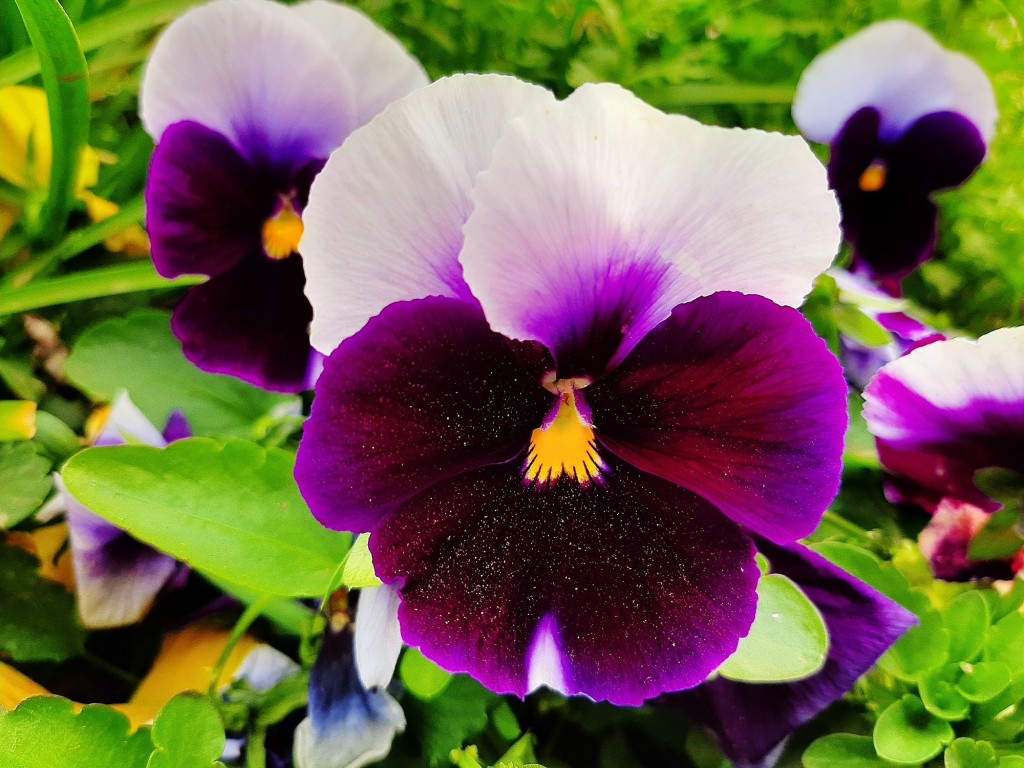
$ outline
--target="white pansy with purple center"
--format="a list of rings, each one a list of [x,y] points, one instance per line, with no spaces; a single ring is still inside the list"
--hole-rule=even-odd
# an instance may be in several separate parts
[[[508,77],[461,75],[440,81],[393,104],[334,153],[312,188],[303,243],[316,348],[328,354],[295,468],[300,488],[317,518],[331,529],[372,532],[369,544],[380,579],[399,590],[402,639],[448,670],[469,672],[494,690],[522,695],[540,685],[626,705],[699,684],[733,652],[754,618],[758,573],[748,529],[783,544],[812,532],[838,487],[847,391],[837,362],[795,308],[836,252],[839,214],[822,168],[801,138],[715,127],[656,111],[616,85],[587,85],[560,103],[546,90]]]
[[[166,277],[194,274],[208,275],[211,280],[190,290],[174,314],[173,325],[188,358],[206,371],[231,374],[272,390],[298,391],[310,386],[319,361],[307,341],[311,309],[303,293],[304,271],[297,251],[309,185],[332,150],[388,103],[427,83],[423,69],[394,39],[357,10],[328,0],[312,0],[289,7],[269,0],[216,0],[186,13],[170,25],[156,44],[141,86],[140,113],[144,125],[157,144],[146,189],[147,219],[155,268]]]
[[[832,146],[828,178],[842,205],[844,234],[854,250],[854,267],[879,281],[898,279],[931,256],[935,245],[937,209],[930,199],[932,192],[961,185],[981,163],[994,130],[997,112],[992,85],[980,67],[964,55],[944,50],[927,32],[904,20],[891,20],[874,24],[819,55],[803,73],[793,104],[793,119],[807,138]]]

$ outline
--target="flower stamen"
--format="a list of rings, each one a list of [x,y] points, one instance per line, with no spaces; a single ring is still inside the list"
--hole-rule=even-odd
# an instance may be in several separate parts
[[[861,175],[858,182],[859,188],[865,192],[877,192],[885,186],[887,179],[887,167],[883,160],[874,160]]]
[[[574,387],[559,387],[560,393],[557,408],[553,419],[532,432],[529,448],[523,472],[525,482],[540,485],[552,485],[563,476],[568,476],[584,485],[600,480],[607,466],[598,453],[595,441],[593,426],[587,423],[580,413]]]
[[[290,198],[282,196],[280,205],[275,213],[264,222],[262,230],[262,239],[264,250],[269,258],[275,260],[282,260],[297,252],[304,228],[301,218],[295,209]]]

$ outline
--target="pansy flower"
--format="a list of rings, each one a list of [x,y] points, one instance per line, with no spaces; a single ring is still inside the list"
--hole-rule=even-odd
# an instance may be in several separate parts
[[[371,532],[369,543],[379,578],[399,589],[402,638],[448,670],[468,672],[494,690],[522,695],[541,685],[626,705],[698,684],[733,652],[754,618],[758,573],[748,529],[783,544],[810,533],[837,489],[847,393],[837,362],[796,309],[817,274],[829,265],[838,240],[838,211],[823,169],[800,138],[707,126],[651,108],[617,85],[587,85],[560,103],[544,89],[508,77],[463,75],[440,81],[395,103],[335,152],[312,188],[304,238],[314,345],[329,353],[297,458],[296,477],[315,516],[329,528]]]
[[[148,611],[158,593],[167,586],[184,567],[177,560],[137,540],[124,530],[100,517],[81,504],[66,488],[57,474],[55,481],[62,500],[68,527],[70,547],[74,569],[78,609],[84,626],[92,628],[105,628],[127,625],[140,620]],[[174,440],[192,436],[187,424],[179,412],[172,416],[163,435],[156,429],[123,392],[102,416],[106,420],[93,443],[97,446],[112,446],[135,442],[160,447]]]
[[[807,679],[788,683],[756,684],[737,682],[718,677],[685,694],[665,697],[664,704],[680,703],[700,722],[704,723],[716,733],[721,748],[737,768],[764,768],[775,764],[790,735],[851,690],[856,681],[917,621],[910,612],[802,545],[777,546],[758,539],[758,549],[770,560],[772,571],[786,576],[799,586],[820,611],[828,629],[830,640],[829,652],[823,669]]]
[[[977,471],[995,467],[1024,473],[1024,328],[1010,328],[994,331],[975,341],[960,338],[929,344],[885,366],[866,388],[864,414],[869,430],[875,435],[881,464],[891,475],[886,491],[893,502],[917,504],[935,516],[922,537],[922,547],[940,578],[955,578],[995,574],[972,568],[968,556],[969,542],[985,525],[985,518],[1002,506],[974,483]],[[1004,564],[1001,572],[1009,574],[1010,568]]]
[[[829,181],[841,202],[843,233],[853,249],[854,267],[877,280],[893,282],[932,256],[936,238],[937,208],[930,199],[933,192],[961,185],[981,163],[994,130],[997,113],[992,87],[982,68],[964,55],[944,50],[929,34],[909,22],[893,20],[872,25],[818,56],[802,74],[793,105],[793,117],[803,134],[813,141],[830,144]]]
[[[266,0],[219,0],[188,12],[172,23],[156,44],[141,86],[140,113],[144,126],[157,142],[146,189],[147,219],[155,268],[166,277],[194,274],[208,275],[210,280],[190,290],[173,315],[173,327],[189,359],[205,371],[230,374],[270,389],[296,392],[308,387],[318,362],[308,343],[311,309],[302,291],[305,277],[297,251],[310,182],[331,153],[354,129],[370,120],[383,106],[428,82],[424,71],[399,43],[355,9],[324,0],[313,0],[288,7]]]

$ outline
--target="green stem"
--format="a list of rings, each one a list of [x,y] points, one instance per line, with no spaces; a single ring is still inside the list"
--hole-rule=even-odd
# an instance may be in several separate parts
[[[0,316],[77,301],[142,291],[194,285],[206,281],[205,277],[190,276],[169,280],[160,276],[153,267],[150,261],[112,266],[38,281],[16,288],[5,289],[0,294]]]
[[[861,528],[843,517],[828,509],[823,516],[823,521],[840,529],[854,537],[870,543],[875,543],[869,532]]]
[[[80,25],[77,31],[82,52],[88,52],[94,50],[107,43],[168,23],[187,9],[204,0],[156,0],[145,4],[113,10],[92,19]],[[0,86],[16,84],[40,73],[40,63],[36,51],[30,47],[17,52],[0,62]]]
[[[130,226],[140,223],[144,219],[145,203],[141,194],[120,208],[116,214],[107,219],[73,231],[59,243],[35,256],[4,279],[2,286],[16,288],[24,285],[56,264],[66,261],[122,231]]]
[[[730,104],[775,104],[786,105],[791,104],[795,93],[795,86],[787,84],[741,84],[688,83],[678,85],[637,88],[637,95],[662,109],[671,110],[686,106]]]
[[[212,672],[209,694],[212,698],[216,698],[218,694],[217,684],[232,652],[247,630],[260,616],[268,605],[273,602],[276,598],[272,596],[266,595],[246,607],[234,626],[226,644]]]
[[[114,677],[116,677],[134,686],[138,686],[139,678],[123,670],[102,658],[90,652],[87,651],[83,653],[83,658],[90,664],[100,670]]]
[[[256,727],[250,730],[246,747],[246,768],[266,768],[266,748],[265,744],[266,734],[266,727]]]

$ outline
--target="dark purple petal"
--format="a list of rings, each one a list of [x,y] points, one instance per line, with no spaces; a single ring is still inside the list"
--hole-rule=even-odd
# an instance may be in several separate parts
[[[262,224],[273,213],[277,200],[276,190],[269,179],[256,172],[224,135],[193,122],[187,121],[169,126],[155,149],[146,188],[147,224],[155,267],[161,275],[171,278],[186,274],[220,275],[254,253],[262,251]]]
[[[877,109],[870,107],[865,107],[854,113],[847,121],[840,132],[832,143],[828,170],[829,184],[832,189],[844,191],[857,188],[861,177],[872,161],[879,157],[882,147],[879,135],[881,116]]]
[[[193,436],[193,432],[187,418],[183,412],[179,410],[175,410],[169,416],[163,432],[163,438],[168,443],[188,438]]]
[[[721,748],[738,767],[772,765],[771,755],[780,742],[848,692],[854,684],[901,635],[915,623],[915,617],[900,606],[801,545],[782,547],[759,541],[758,547],[771,563],[772,571],[783,574],[796,582],[821,612],[829,631],[831,645],[825,665],[820,672],[805,680],[784,684],[745,684],[718,678],[677,699],[698,719],[717,733]]]
[[[877,191],[865,192],[858,188],[838,193],[842,209],[842,224],[844,235],[853,248],[855,265],[875,278],[902,277],[933,255],[937,231],[937,209],[924,193],[894,182]]]
[[[329,355],[316,387],[316,397],[298,455],[295,477],[315,516],[330,529],[368,531],[380,516],[430,485],[474,468],[511,459],[525,449],[532,431],[540,426],[556,397],[541,387],[543,376],[554,367],[549,355],[538,345],[513,342],[491,331],[479,307],[454,299],[436,297],[392,304]]]
[[[551,487],[523,484],[519,463],[484,468],[447,481],[417,495],[377,525],[369,538],[375,566],[383,581],[400,586],[402,602],[398,611],[404,640],[450,671],[468,672],[495,691],[521,695],[542,684],[618,704],[637,705],[651,696],[697,685],[731,653],[754,619],[757,572],[751,543],[738,527],[700,498],[679,487],[612,459],[605,482],[583,485],[565,476]]]
[[[938,112],[922,116],[908,129],[890,151],[890,171],[892,178],[903,185],[926,193],[962,185],[980,165],[986,153],[986,145],[976,126],[965,117],[955,112]]]
[[[297,392],[306,389],[311,352],[308,329],[313,311],[303,293],[304,277],[301,260],[294,256],[281,260],[271,260],[263,255],[262,246],[256,245],[257,250],[247,255],[231,269],[190,290],[177,308],[172,319],[172,328],[182,343],[185,356],[202,370],[232,375],[259,386],[276,391]]]
[[[838,362],[800,314],[792,308],[781,307],[761,297],[722,292],[678,306],[667,320],[645,337],[622,364],[610,374],[583,391],[592,410],[597,441],[628,463],[678,484],[707,499],[730,518],[777,542],[788,542],[812,532],[838,489],[846,414],[846,388]]]

